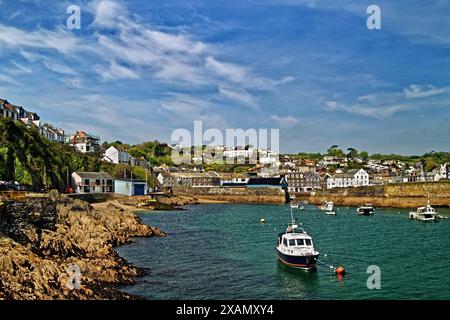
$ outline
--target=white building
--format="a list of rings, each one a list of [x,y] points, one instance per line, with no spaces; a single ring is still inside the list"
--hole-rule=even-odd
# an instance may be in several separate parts
[[[114,180],[109,174],[102,172],[73,172],[72,175],[72,187],[76,193],[114,193]]]
[[[365,170],[361,169],[353,169],[355,170],[350,170],[345,173],[340,174],[336,174],[331,177],[327,178],[327,189],[338,188],[354,187],[367,186],[369,185],[369,174]]]
[[[279,158],[279,153],[275,152],[268,150],[270,151],[259,152],[259,163],[262,164],[275,164],[280,163]]]
[[[46,138],[51,141],[56,142],[63,144],[64,143],[65,135],[64,130],[60,128],[56,128],[50,125],[46,124],[44,124],[40,129],[40,133]]]
[[[100,138],[86,133],[83,131],[79,131],[71,135],[65,137],[65,143],[66,143],[73,147],[78,151],[82,153],[94,153],[99,151],[100,147]]]
[[[129,164],[131,159],[131,155],[127,152],[124,150],[120,150],[116,148],[112,146],[106,150],[104,156],[102,160],[110,163],[119,164]]]
[[[450,165],[449,163],[445,163],[440,166],[439,174],[441,179],[450,179],[450,171],[449,169]]]
[[[228,149],[223,151],[223,155],[224,157],[229,159],[238,158],[249,158],[253,156],[254,154],[254,150],[252,149],[244,150],[246,149],[239,149],[235,150],[233,147],[232,149]]]

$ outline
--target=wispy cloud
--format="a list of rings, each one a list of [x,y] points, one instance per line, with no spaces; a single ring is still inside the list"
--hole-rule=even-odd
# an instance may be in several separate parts
[[[97,66],[95,69],[101,76],[104,80],[108,80],[129,79],[138,79],[140,78],[138,74],[129,68],[126,67],[118,64],[115,60],[111,61],[109,66],[106,70],[101,66]]]
[[[43,63],[46,68],[56,73],[64,75],[77,75],[78,73],[72,68],[66,65],[56,63],[44,60]]]
[[[449,88],[436,88],[435,86],[429,85],[423,85],[423,86],[415,84],[413,84],[406,88],[404,90],[404,94],[407,99],[424,98],[442,94],[449,92]]]
[[[227,98],[252,107],[255,108],[257,107],[257,103],[254,97],[244,89],[231,89],[223,87],[219,87],[219,93],[225,97]]]
[[[35,31],[25,31],[12,27],[0,25],[0,43],[1,43],[12,48],[27,49],[51,49],[64,54],[73,53],[81,49],[80,40],[75,37],[65,29],[61,28],[54,31],[43,29],[39,29]]]
[[[270,115],[270,120],[274,122],[278,127],[283,128],[291,128],[299,124],[299,120],[291,116],[284,116],[272,115],[271,117]]]

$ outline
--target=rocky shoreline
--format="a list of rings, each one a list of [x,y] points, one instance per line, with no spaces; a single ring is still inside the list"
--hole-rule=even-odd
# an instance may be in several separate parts
[[[79,200],[73,200],[63,196],[59,196],[52,199],[35,199],[22,202],[8,202],[0,203],[0,299],[17,300],[59,300],[74,299],[78,300],[91,299],[103,300],[116,299],[134,299],[136,298],[115,289],[118,285],[134,283],[136,277],[142,275],[144,271],[128,264],[113,248],[130,242],[135,237],[166,236],[161,230],[143,225],[133,211],[110,202],[95,207]]]

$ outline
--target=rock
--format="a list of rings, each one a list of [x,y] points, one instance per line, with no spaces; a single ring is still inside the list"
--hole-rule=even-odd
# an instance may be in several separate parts
[[[0,232],[8,231],[5,237],[0,237],[0,299],[21,299],[30,300],[41,299],[45,300],[58,299],[132,299],[133,297],[113,289],[115,284],[134,283],[134,277],[142,275],[143,271],[127,264],[112,247],[130,242],[132,237],[145,236],[166,236],[163,232],[156,228],[152,228],[142,224],[136,215],[129,211],[111,204],[101,210],[92,208],[88,203],[75,200],[71,203],[58,200],[57,205],[53,200],[43,200],[30,203],[10,203],[0,211],[1,215]],[[79,270],[80,288],[71,290],[70,285],[74,275],[73,270]]]

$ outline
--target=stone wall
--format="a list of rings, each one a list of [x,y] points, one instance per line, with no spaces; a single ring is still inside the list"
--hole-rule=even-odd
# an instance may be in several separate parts
[[[88,202],[89,203],[98,203],[108,201],[112,199],[115,195],[116,194],[108,193],[92,193],[80,194],[75,193],[73,194],[68,195],[68,196],[73,199],[77,199]]]
[[[173,191],[175,195],[187,195],[202,200],[206,200],[230,203],[285,203],[287,195],[284,190],[277,188],[233,188],[211,187],[200,187],[196,188],[174,188]]]
[[[315,196],[305,196],[300,198],[305,199],[314,204],[320,204],[323,200],[332,201],[337,205],[341,205],[356,206],[367,203],[371,203],[376,206],[383,207],[414,208],[426,204],[429,198],[433,206],[437,206],[450,207],[450,181],[442,181],[438,182],[409,183],[397,184],[392,184],[380,186],[361,187],[357,188],[338,188],[326,191],[323,195],[321,191],[317,192]]]

